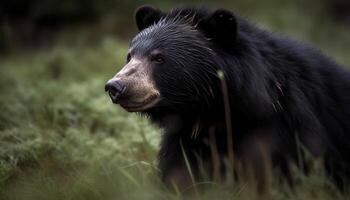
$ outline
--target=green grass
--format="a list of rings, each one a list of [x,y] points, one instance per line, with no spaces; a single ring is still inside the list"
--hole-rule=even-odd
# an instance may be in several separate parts
[[[105,81],[113,75],[123,63],[126,45],[115,40],[107,38],[94,47],[87,48],[83,46],[73,48],[58,46],[52,49],[38,52],[12,56],[6,58],[1,62],[0,135],[0,189],[3,195],[18,199],[37,199],[41,192],[47,192],[55,197],[55,194],[65,195],[67,189],[68,196],[86,190],[87,196],[96,199],[100,195],[96,186],[88,186],[95,176],[112,174],[111,178],[116,178],[116,185],[123,190],[124,181],[139,184],[129,173],[128,169],[140,168],[145,173],[137,178],[142,178],[149,173],[156,173],[154,165],[159,131],[150,125],[147,120],[135,115],[131,115],[111,103],[109,97],[104,92]],[[71,184],[86,182],[86,187],[78,185],[71,188]],[[110,180],[106,185],[113,186],[114,182]]]
[[[157,176],[156,157],[161,131],[152,125],[145,119],[135,114],[127,113],[118,106],[112,104],[108,96],[104,92],[104,83],[123,66],[127,49],[127,43],[106,35],[93,44],[89,44],[88,40],[76,32],[77,36],[67,36],[58,39],[55,46],[51,48],[31,51],[19,51],[2,58],[0,64],[0,199],[36,199],[64,199],[81,200],[105,199],[180,199],[184,197],[178,192],[170,191],[161,184]],[[297,7],[291,5],[282,10],[275,11],[282,17],[277,19],[259,10],[250,16],[272,30],[287,33],[312,43],[326,51],[342,64],[350,66],[349,48],[350,44],[349,31],[344,28],[329,21],[325,21],[321,24],[315,23],[319,18],[300,13]],[[306,178],[300,174],[294,192],[275,181],[271,190],[271,199],[349,199],[350,197],[341,195],[330,185],[316,161],[315,162],[315,172]],[[206,190],[201,190],[198,199],[254,199],[255,195],[251,188],[243,183],[232,185],[213,183],[201,183],[206,186]],[[242,9],[245,14],[250,14],[249,10]]]

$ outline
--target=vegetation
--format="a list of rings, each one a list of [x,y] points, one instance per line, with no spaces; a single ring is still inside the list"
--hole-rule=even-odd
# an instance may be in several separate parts
[[[109,96],[104,93],[104,83],[123,66],[127,49],[127,42],[111,35],[99,33],[91,43],[90,29],[83,31],[66,31],[59,35],[52,46],[39,49],[15,50],[0,58],[0,199],[37,199],[70,199],[74,200],[113,199],[182,199],[183,197],[179,191],[170,191],[161,185],[157,175],[156,156],[161,130],[151,125],[148,120],[137,115],[128,113],[110,102]],[[238,1],[233,5],[222,2],[265,27],[310,42],[324,50],[345,66],[350,66],[350,43],[349,30],[324,16],[322,6],[314,8],[307,13],[305,9],[300,9],[300,4],[289,1],[266,1],[274,3],[266,4],[259,3],[253,8],[251,7],[253,1]],[[346,199],[350,197],[336,191],[324,176],[319,164],[315,161],[313,174],[306,177],[300,174],[294,191],[274,181],[270,199]],[[250,188],[243,184],[199,183],[207,188],[199,193],[198,199],[254,199],[255,195]],[[98,30],[107,25],[101,22],[92,26]],[[174,3],[163,7],[171,7]]]

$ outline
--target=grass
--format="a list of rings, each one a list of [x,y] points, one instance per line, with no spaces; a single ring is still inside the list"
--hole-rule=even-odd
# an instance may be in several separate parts
[[[88,44],[87,40],[79,34],[79,40],[71,39],[58,40],[53,48],[30,51],[20,51],[1,58],[0,66],[0,199],[8,200],[41,199],[70,199],[74,200],[85,199],[183,199],[181,192],[171,191],[161,185],[157,175],[156,154],[161,131],[149,123],[147,119],[128,113],[111,103],[109,97],[104,92],[104,83],[123,66],[128,44],[113,37],[106,36],[92,44]],[[275,11],[282,17],[276,20],[260,11],[254,11],[252,18],[273,30],[278,30],[311,42],[326,51],[342,64],[350,66],[348,30],[329,21],[319,24],[315,23],[319,18],[312,18],[291,5],[284,10]],[[301,175],[293,191],[275,181],[271,190],[271,199],[349,199],[350,197],[338,193],[326,179],[316,160],[314,173],[307,177]],[[243,183],[234,185],[211,183],[202,183],[207,189],[199,192],[198,199],[254,199],[255,195],[249,187]],[[243,13],[250,14],[248,10],[243,9]]]
[[[71,48],[59,46],[47,51],[24,54],[6,58],[1,62],[1,69],[3,76],[1,77],[0,122],[0,181],[2,194],[14,199],[33,199],[38,189],[64,195],[65,182],[68,190],[74,182],[91,182],[91,177],[84,177],[93,172],[97,173],[90,176],[106,173],[117,173],[112,176],[118,176],[126,178],[132,182],[136,182],[126,169],[133,168],[143,168],[142,172],[155,173],[154,164],[159,132],[144,119],[135,115],[130,115],[118,107],[112,105],[108,96],[104,92],[105,81],[113,75],[118,69],[111,66],[122,66],[123,60],[122,56],[126,48],[125,44],[107,38],[94,48],[78,47]],[[28,194],[31,187],[33,194]],[[43,188],[40,183],[46,183]],[[40,185],[28,184],[33,182]],[[92,188],[80,189],[88,190]]]

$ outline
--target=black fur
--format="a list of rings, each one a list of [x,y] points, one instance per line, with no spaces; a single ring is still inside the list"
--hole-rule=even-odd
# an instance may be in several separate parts
[[[262,155],[253,151],[255,142],[264,141],[270,159],[274,167],[281,170],[286,176],[290,176],[290,160],[298,165],[298,150],[296,141],[300,141],[303,146],[315,156],[323,158],[328,172],[341,185],[350,177],[350,73],[319,51],[303,43],[273,34],[256,27],[246,20],[235,16],[230,11],[224,10],[211,11],[201,8],[183,8],[175,9],[168,13],[149,7],[141,7],[136,13],[136,19],[140,32],[131,42],[131,54],[144,55],[157,48],[163,53],[165,64],[153,67],[153,78],[163,98],[157,105],[143,112],[164,129],[159,156],[159,166],[165,179],[172,169],[184,164],[183,148],[195,175],[199,175],[199,166],[203,166],[208,174],[212,174],[213,164],[210,145],[214,142],[220,157],[217,164],[224,168],[225,159],[228,155],[228,135],[232,134],[235,159],[248,160],[246,163],[254,164],[258,161],[248,161]],[[224,73],[224,81],[218,77],[218,70]],[[225,98],[229,100],[229,107],[225,106]],[[225,123],[229,112],[229,124]],[[232,129],[231,134],[226,131]],[[224,94],[227,90],[227,98]]]

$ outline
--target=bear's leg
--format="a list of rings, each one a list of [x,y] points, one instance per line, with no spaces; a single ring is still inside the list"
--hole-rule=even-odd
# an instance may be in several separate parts
[[[349,192],[350,190],[348,186],[349,182],[346,180],[349,180],[350,174],[350,168],[349,170],[350,163],[346,161],[344,161],[344,157],[341,157],[337,159],[334,155],[330,156],[328,154],[325,159],[325,166],[327,174],[331,177],[331,179],[336,186],[343,192]]]
[[[158,165],[161,174],[162,180],[167,187],[177,189],[181,191],[185,189],[190,188],[194,183],[194,175],[192,174],[193,170],[188,167],[192,167],[192,163],[190,158],[187,158],[189,166],[186,165],[185,159],[183,153],[185,151],[181,146],[181,137],[176,134],[166,134],[163,139],[161,143],[161,148],[159,152],[159,161]]]
[[[187,168],[185,164],[180,164],[176,166],[174,166],[172,167],[165,172],[162,179],[163,179],[164,184],[170,188],[178,189],[178,190],[182,191],[188,189],[189,191],[191,187],[195,185],[194,180],[191,179],[191,175],[188,168]]]
[[[254,187],[259,195],[268,195],[271,184],[271,154],[269,141],[265,138],[263,138],[264,134],[259,136],[252,136],[245,140],[239,150],[239,157],[238,159],[241,164],[241,168],[239,169],[238,173],[242,175],[243,180],[246,181]]]

